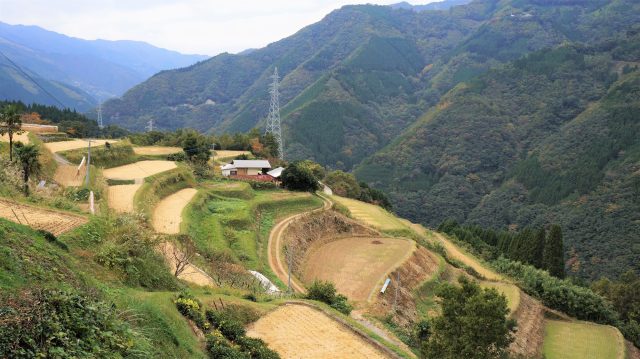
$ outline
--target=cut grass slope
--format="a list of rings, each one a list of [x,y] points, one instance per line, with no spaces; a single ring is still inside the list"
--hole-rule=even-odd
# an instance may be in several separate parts
[[[378,206],[352,199],[333,195],[331,199],[346,207],[354,218],[362,221],[371,226],[383,231],[392,231],[405,230],[407,227],[402,222],[402,221],[392,214]]]
[[[587,358],[600,359],[625,359],[625,350],[624,339],[618,330],[612,327],[583,322],[572,322],[553,320],[547,320],[545,328],[545,336],[543,348],[543,352],[546,359],[583,359]]]
[[[366,302],[370,301],[375,291],[380,289],[381,282],[384,281],[385,275],[392,271],[409,258],[416,248],[415,242],[404,239],[367,237],[354,237],[342,239],[325,244],[309,253],[303,265],[303,278],[306,284],[310,284],[315,280],[327,280],[333,282],[340,293],[347,296],[351,300],[358,302]]]
[[[224,182],[203,184],[209,189],[199,192],[184,212],[183,231],[191,235],[199,252],[206,257],[228,256],[248,269],[256,270],[266,275],[273,281],[280,283],[271,272],[267,260],[267,242],[270,230],[278,220],[290,214],[307,211],[321,206],[322,202],[318,197],[305,193],[295,193],[279,190],[255,191],[245,184],[240,187],[228,186],[228,182]]]

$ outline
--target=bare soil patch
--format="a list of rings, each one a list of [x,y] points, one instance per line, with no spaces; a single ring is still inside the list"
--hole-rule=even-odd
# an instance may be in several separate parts
[[[514,342],[509,346],[509,352],[527,357],[535,358],[540,356],[542,352],[542,347],[544,335],[544,308],[539,302],[524,293],[520,293],[520,302],[516,311],[511,316],[517,320],[518,325],[518,329],[516,333]]]
[[[379,287],[387,274],[407,260],[416,248],[416,244],[408,239],[385,238],[374,238],[382,244],[372,244],[372,238],[366,237],[352,237],[338,240],[328,243],[315,250],[310,251],[302,267],[302,278],[305,283],[310,283],[316,279],[334,282],[339,292],[345,295],[350,299],[357,302],[366,302],[370,300],[373,294]]]
[[[181,152],[184,150],[179,147],[155,146],[144,146],[140,147],[134,147],[133,150],[135,154],[140,155],[167,155]]]
[[[108,186],[108,206],[116,211],[116,212],[121,213],[134,212],[134,198],[137,191],[142,185],[141,183],[139,184],[122,185]]]
[[[84,217],[31,206],[20,204],[4,199],[0,199],[0,217],[20,224],[29,226],[35,229],[44,230],[52,233],[57,236],[65,232],[87,223],[87,219]]]
[[[383,317],[393,311],[394,302],[398,309],[394,314],[394,322],[405,327],[411,327],[419,318],[415,297],[415,291],[418,287],[438,273],[439,262],[439,258],[423,247],[418,247],[414,254],[398,268],[388,275],[391,281],[384,294],[379,293],[381,288],[376,288],[375,297],[375,301],[368,310],[369,313],[378,317]],[[396,288],[398,293],[397,300],[395,296]]]
[[[103,176],[108,179],[114,179],[129,180],[148,177],[159,173],[173,169],[177,167],[175,163],[171,161],[165,161],[160,160],[156,161],[143,161],[118,167],[111,168],[103,170]]]
[[[54,153],[88,147],[88,141],[81,139],[76,139],[68,141],[52,142],[44,144],[47,149]],[[114,143],[119,142],[116,140],[91,140],[91,146],[93,147],[100,146],[104,146],[105,142]]]
[[[159,202],[154,211],[152,221],[153,228],[156,232],[168,234],[176,234],[180,232],[180,225],[182,221],[182,211],[195,195],[198,190],[191,188],[187,188],[181,190],[166,197]]]
[[[54,176],[54,181],[61,185],[66,187],[73,186],[82,186],[86,173],[86,166],[84,166],[78,170],[78,166],[72,165],[67,165],[59,164],[56,169]]]
[[[374,346],[366,341],[344,325],[334,320],[318,310],[302,305],[288,304],[282,306],[259,319],[248,328],[247,335],[262,339],[284,359],[330,358],[371,359],[389,357]],[[292,338],[295,338],[295,343],[292,343]]]
[[[201,286],[215,286],[214,282],[211,277],[197,267],[191,264],[187,264],[183,271],[178,276],[179,279]],[[159,248],[170,267],[172,273],[175,273],[176,267],[176,260],[173,254],[175,250],[173,243],[165,242]]]

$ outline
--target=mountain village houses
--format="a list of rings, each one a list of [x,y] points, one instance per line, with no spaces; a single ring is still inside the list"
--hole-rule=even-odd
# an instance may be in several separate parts
[[[268,182],[278,182],[283,169],[282,167],[272,169],[268,160],[233,160],[232,162],[221,167],[222,175],[229,178],[236,179],[244,179]]]

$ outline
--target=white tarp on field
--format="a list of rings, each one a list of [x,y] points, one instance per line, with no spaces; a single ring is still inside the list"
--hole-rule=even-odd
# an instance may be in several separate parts
[[[280,291],[268,278],[259,272],[250,270],[249,271],[261,284],[265,289],[265,291],[269,294],[279,293]]]

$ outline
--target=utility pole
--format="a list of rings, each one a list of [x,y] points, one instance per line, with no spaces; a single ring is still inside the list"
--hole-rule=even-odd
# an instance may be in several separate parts
[[[291,277],[292,259],[293,255],[292,254],[288,247],[287,246],[288,264],[288,289],[289,293],[293,293],[293,290],[291,284]]]
[[[87,168],[86,174],[86,178],[85,183],[88,188],[89,185],[90,175],[90,171],[91,149],[91,144],[92,140],[88,140],[88,152],[86,168]]]
[[[267,118],[267,121],[265,134],[272,134],[278,146],[278,157],[282,160],[284,160],[284,150],[281,129],[280,107],[279,102],[279,80],[278,69],[276,67],[272,76],[273,81],[269,87],[269,91],[271,95],[269,114]]]
[[[394,312],[396,312],[397,308],[397,302],[398,292],[400,285],[400,280],[399,273],[398,271],[396,277],[395,290],[395,294],[393,308]]]

